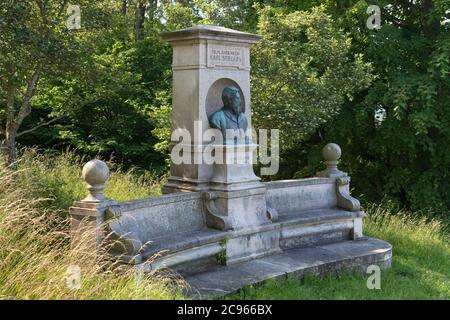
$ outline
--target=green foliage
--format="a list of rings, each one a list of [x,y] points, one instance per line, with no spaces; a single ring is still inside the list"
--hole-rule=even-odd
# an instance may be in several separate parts
[[[150,117],[155,125],[155,128],[152,132],[153,135],[158,138],[159,142],[155,144],[155,149],[165,155],[167,164],[170,164],[170,147],[172,128],[171,124],[172,108],[169,97],[167,97],[166,92],[162,92],[161,95],[157,95],[158,100],[160,101],[159,106],[152,106],[150,112]]]
[[[394,199],[418,213],[425,213],[430,216],[437,215],[445,217],[450,213],[449,175],[450,157],[447,146],[450,142],[450,83],[449,70],[450,42],[449,23],[443,23],[446,9],[450,6],[450,1],[434,1],[432,6],[427,8],[425,4],[397,1],[379,1],[378,4],[383,8],[382,27],[377,31],[365,28],[367,1],[351,1],[343,14],[335,14],[341,26],[351,33],[354,40],[354,50],[363,51],[367,60],[372,61],[377,78],[366,92],[360,94],[352,101],[347,101],[339,115],[323,127],[322,136],[323,140],[337,142],[343,148],[343,164],[352,176],[358,193],[363,193],[368,201],[378,201],[383,198]],[[387,119],[377,126],[374,121],[374,111],[381,106],[387,111]],[[385,7],[389,3],[391,8]]]
[[[220,241],[221,251],[215,256],[216,258],[217,263],[221,265],[226,265],[227,244],[227,243],[229,239],[230,238],[226,237]]]
[[[258,12],[257,12],[259,1],[253,0],[194,0],[194,5],[199,14],[202,17],[201,24],[210,24],[222,26],[238,30],[242,30],[254,32],[256,31],[258,19]]]
[[[94,3],[83,0],[73,1],[72,5],[79,5],[83,11],[83,26],[86,28],[76,32],[68,29],[65,25],[67,17],[66,8],[61,1],[15,1],[7,0],[0,3],[0,92],[2,96],[11,95],[16,101],[14,109],[18,109],[17,104],[27,99],[28,94],[32,95],[36,86],[29,85],[34,74],[39,78],[69,77],[89,73],[93,45],[101,29],[110,25],[108,1],[98,1]],[[7,105],[2,101],[0,104],[3,109]],[[4,138],[5,132],[0,132],[0,138]],[[14,110],[17,114],[20,110]]]
[[[155,96],[155,87],[162,91],[167,89],[170,77],[171,50],[168,45],[163,43],[155,31],[149,34],[142,40],[135,44],[131,36],[126,34],[126,29],[117,28],[115,32],[108,31],[111,40],[103,47],[99,46],[97,54],[93,56],[94,62],[92,66],[96,73],[91,77],[80,77],[69,79],[46,79],[42,85],[43,87],[36,98],[36,109],[51,113],[62,113],[66,116],[56,125],[24,137],[22,143],[33,145],[37,141],[46,141],[45,146],[63,149],[67,146],[75,146],[79,153],[90,155],[100,154],[106,157],[113,156],[128,166],[132,164],[148,168],[162,166],[162,158],[153,147],[156,141],[151,132],[154,126],[148,114],[151,105],[158,102]],[[28,123],[32,125],[36,120],[33,116]]]
[[[21,172],[18,179],[23,187],[30,192],[29,196],[38,199],[49,199],[41,203],[47,208],[61,210],[65,215],[69,214],[67,210],[74,202],[84,198],[87,194],[86,186],[81,176],[81,168],[91,158],[78,156],[73,152],[67,152],[60,154],[53,153],[48,151],[44,152],[33,149],[24,149],[19,162],[19,171]],[[142,171],[132,168],[126,171],[112,161],[107,161],[111,173],[106,185],[105,195],[110,198],[119,201],[123,201],[148,197],[154,195],[159,195],[162,183],[155,173],[150,171]],[[34,186],[30,189],[26,186]]]
[[[259,32],[264,36],[261,42],[253,48],[252,54],[253,62],[253,74],[252,78],[253,92],[253,119],[257,128],[280,129],[281,145],[286,149],[295,147],[297,143],[309,135],[320,126],[337,115],[345,99],[352,99],[354,93],[368,86],[372,80],[370,65],[363,62],[362,56],[358,54],[351,57],[350,52],[351,42],[348,36],[335,27],[334,22],[330,16],[325,14],[323,7],[317,7],[308,12],[296,11],[288,14],[284,10],[266,7],[260,11]]]
[[[18,86],[23,86],[31,73],[38,69],[45,75],[75,74],[83,70],[86,65],[82,61],[88,58],[89,50],[93,48],[88,40],[96,35],[95,29],[85,30],[79,33],[72,31],[65,27],[66,17],[66,8],[62,6],[61,1],[32,1],[28,0],[20,1],[5,0],[0,4],[0,31],[0,62],[1,74],[6,76],[1,78],[4,85],[13,83]],[[105,26],[108,22],[108,8],[105,1],[92,2],[84,0],[72,1],[72,5],[79,5],[83,11],[83,24],[91,28]]]
[[[311,88],[304,79],[296,79],[290,73],[272,72],[264,83],[253,79],[255,121],[273,129],[276,119],[285,119],[276,125],[286,131],[292,143],[282,145],[280,172],[276,178],[309,177],[319,169],[321,147],[332,140],[342,146],[343,156],[340,167],[352,176],[356,195],[366,201],[395,201],[402,207],[406,207],[421,215],[446,217],[450,212],[449,180],[450,156],[448,152],[450,120],[450,94],[449,59],[450,25],[447,11],[450,4],[449,0],[418,2],[390,1],[363,1],[325,2],[325,9],[335,30],[342,30],[352,42],[345,47],[341,39],[340,44],[348,50],[348,56],[364,54],[364,60],[370,62],[374,76],[368,89],[346,96],[336,97],[334,107],[328,115],[315,99],[334,94],[333,87],[328,85],[322,92],[314,92],[309,100],[303,101]],[[283,12],[287,17],[303,10],[317,7],[317,1],[274,2],[273,20]],[[262,60],[268,69],[288,70],[292,63],[278,66],[296,45],[295,40],[288,43],[288,50],[271,49],[272,54]],[[382,11],[382,26],[380,30],[370,30],[365,26],[369,15],[365,12],[370,4],[378,4]],[[282,99],[268,100],[275,88],[270,85],[294,78],[292,87],[284,92],[280,89]],[[280,27],[275,34],[277,39],[297,35],[302,43],[307,41],[306,33],[300,34],[279,23]],[[374,114],[380,106],[386,110],[387,118],[381,123],[374,122]],[[283,128],[284,123],[292,124],[298,118],[296,133]],[[298,59],[292,59],[298,64],[307,62],[307,57],[303,58],[299,50]],[[254,63],[253,73],[256,80],[259,65]],[[260,107],[258,101],[269,101],[268,106]],[[268,86],[267,97],[260,96]],[[323,43],[320,38],[313,43]],[[314,31],[322,28],[317,26]]]
[[[376,299],[448,299],[450,295],[450,249],[448,241],[448,234],[438,220],[428,221],[416,217],[410,213],[402,212],[397,213],[374,205],[367,209],[369,216],[365,220],[365,232],[369,235],[386,240],[393,245],[393,261],[391,269],[381,272],[381,290],[369,290],[366,285],[367,279],[369,275],[349,272],[343,272],[326,276],[321,278],[308,276],[302,281],[292,277],[282,281],[267,281],[261,288],[247,287],[238,294],[229,298],[234,299],[299,299],[304,300],[315,299],[359,299],[363,300]]]
[[[146,11],[143,38],[138,40],[134,37],[137,3],[129,1],[127,13],[123,16],[119,2],[82,0],[70,2],[81,6],[82,30],[72,32],[65,27],[66,13],[60,1],[7,1],[0,2],[0,123],[5,123],[7,92],[12,84],[16,93],[14,105],[17,110],[23,100],[27,82],[40,65],[41,76],[31,102],[32,112],[24,121],[21,130],[30,130],[53,119],[58,120],[17,138],[24,145],[60,150],[70,147],[80,155],[110,157],[128,167],[137,166],[163,172],[167,169],[169,147],[171,102],[171,48],[158,36],[161,31],[174,30],[197,23],[210,23],[262,34],[264,39],[252,49],[252,84],[253,122],[257,128],[281,128],[281,173],[270,179],[312,176],[319,169],[320,151],[325,143],[333,141],[341,145],[344,154],[340,166],[352,176],[356,194],[366,201],[395,201],[419,214],[447,216],[450,211],[450,154],[447,147],[450,141],[450,63],[449,0],[421,1],[381,0],[373,1],[355,0],[339,1],[221,0],[161,1]],[[382,10],[382,27],[379,31],[366,28],[367,6],[378,4]],[[387,119],[379,125],[374,123],[374,112],[380,106],[387,110]],[[47,19],[43,19],[38,3],[46,3],[44,12]],[[5,129],[1,125],[0,140],[5,138]]]
[[[200,18],[194,9],[192,1],[180,1],[162,0],[158,12],[158,18],[164,21],[164,29],[168,31],[173,31],[191,26],[200,20]]]

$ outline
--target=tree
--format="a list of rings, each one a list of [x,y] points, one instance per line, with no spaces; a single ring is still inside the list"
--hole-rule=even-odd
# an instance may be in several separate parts
[[[195,9],[202,18],[201,24],[211,24],[249,32],[256,32],[258,19],[258,10],[260,2],[264,2],[259,0],[194,0],[193,5]]]
[[[331,17],[325,13],[324,7],[316,7],[309,11],[296,11],[289,13],[282,9],[266,7],[260,11],[259,33],[263,35],[262,41],[252,48],[253,117],[256,128],[280,129],[281,145],[284,150],[295,147],[319,127],[337,115],[346,98],[351,99],[354,93],[367,87],[372,80],[370,64],[364,62],[360,54],[350,55],[351,42],[348,36],[336,28]]]
[[[372,62],[377,78],[368,89],[345,103],[342,111],[331,121],[322,128],[322,138],[326,141],[336,141],[343,149],[343,163],[354,178],[354,185],[359,193],[363,193],[368,201],[390,200],[410,209],[445,216],[450,212],[450,155],[447,148],[450,143],[450,11],[450,1],[446,0],[400,1],[348,1],[345,10],[338,11],[332,6],[328,7],[341,27],[352,34],[354,51],[364,52],[366,59]],[[378,4],[381,9],[382,24],[380,30],[370,30],[365,26],[368,15],[366,11],[369,4]],[[374,115],[381,107],[387,113],[383,122],[375,121]],[[305,150],[312,152],[316,146],[308,145]]]
[[[66,14],[67,1],[45,0],[26,0],[22,1],[7,0],[0,2],[0,84],[2,95],[6,96],[5,124],[2,130],[3,148],[7,150],[7,164],[13,164],[17,158],[16,138],[20,134],[19,130],[23,122],[30,114],[32,110],[32,99],[36,92],[39,80],[46,77],[65,76],[78,74],[89,69],[88,59],[90,46],[87,41],[95,34],[95,28],[104,27],[108,16],[105,11],[108,7],[110,1],[101,1],[94,4],[90,1],[72,1],[73,5],[77,4],[82,8],[83,18],[83,28],[78,32],[68,29],[66,22],[68,18]]]
[[[135,11],[135,21],[134,28],[135,38],[136,40],[140,40],[144,38],[144,25],[146,17],[146,14],[151,13],[153,13],[156,9],[157,0],[136,0],[135,2],[136,6]]]
[[[24,123],[24,129],[38,121],[40,116],[51,117],[61,114],[66,115],[61,120],[21,138],[20,142],[24,145],[38,145],[44,148],[63,150],[67,148],[75,149],[79,154],[108,158],[112,157],[125,166],[138,166],[148,168],[159,167],[164,164],[161,155],[153,148],[156,142],[152,132],[157,123],[150,118],[150,106],[161,107],[157,95],[161,92],[170,92],[170,83],[171,49],[169,44],[162,41],[158,34],[161,27],[155,21],[146,20],[144,39],[136,40],[134,30],[135,16],[131,14],[124,16],[118,11],[112,16],[110,27],[101,31],[94,43],[96,52],[90,58],[90,74],[73,77],[46,77],[40,84],[40,89],[34,98],[34,113]]]

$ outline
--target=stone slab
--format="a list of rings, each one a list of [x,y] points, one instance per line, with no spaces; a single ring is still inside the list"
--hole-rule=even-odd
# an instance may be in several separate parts
[[[200,273],[187,277],[186,281],[190,285],[189,296],[195,299],[211,299],[235,293],[245,286],[262,284],[266,280],[271,278],[283,279],[290,275],[301,278],[307,273],[320,275],[343,270],[353,270],[362,271],[371,264],[376,264],[383,268],[389,267],[392,257],[392,246],[384,241],[371,238],[366,238],[356,241],[347,241],[314,247],[286,250],[281,253],[229,266],[219,266],[209,271]]]

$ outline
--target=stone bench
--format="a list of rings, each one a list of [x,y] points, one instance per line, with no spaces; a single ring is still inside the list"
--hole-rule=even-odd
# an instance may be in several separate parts
[[[280,244],[281,249],[297,248],[341,241],[362,237],[362,219],[364,214],[360,209],[359,201],[351,197],[349,193],[349,179],[345,174],[339,177],[313,178],[270,182],[266,183],[267,189],[266,199],[268,207],[274,208],[278,213],[278,221],[281,225]]]
[[[226,233],[206,227],[204,209],[204,201],[201,192],[192,192],[164,195],[135,201],[119,202],[111,202],[105,212],[104,220],[107,226],[105,237],[111,242],[115,240],[116,244],[109,251],[111,255],[118,257],[124,262],[138,265],[148,260],[152,261],[144,266],[146,271],[160,267],[169,267],[183,273],[187,273],[188,261],[194,261],[198,264],[200,259],[205,267],[212,264],[217,264],[215,257],[222,249],[219,243],[226,237]],[[77,210],[74,205],[72,212]],[[178,267],[183,264],[182,268]]]
[[[215,218],[226,219],[218,210],[210,205],[214,199],[209,192],[191,192],[177,193],[124,202],[117,202],[103,197],[103,185],[107,177],[107,167],[101,162],[95,162],[91,168],[87,165],[83,175],[88,183],[89,195],[86,199],[75,203],[71,209],[72,227],[75,231],[83,221],[96,225],[97,230],[95,242],[98,248],[112,243],[108,249],[110,257],[124,263],[140,266],[144,272],[164,267],[173,269],[183,274],[190,274],[208,269],[223,263],[229,264],[243,262],[287,249],[307,247],[361,238],[363,213],[360,209],[359,201],[350,196],[349,188],[350,178],[344,173],[337,170],[333,163],[328,162],[326,171],[318,173],[318,177],[304,179],[275,181],[262,184],[267,209],[268,223],[236,229],[208,224],[208,219]]]

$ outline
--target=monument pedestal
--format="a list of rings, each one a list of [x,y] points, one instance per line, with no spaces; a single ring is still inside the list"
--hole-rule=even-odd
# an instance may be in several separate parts
[[[234,86],[240,90],[242,101],[242,108],[248,120],[248,127],[251,128],[250,91],[250,47],[261,39],[261,36],[220,27],[200,25],[173,32],[162,33],[162,37],[173,46],[173,61],[172,126],[172,130],[182,129],[189,133],[189,139],[181,142],[190,146],[184,150],[189,156],[190,162],[177,163],[171,162],[169,182],[163,187],[163,193],[167,193],[191,191],[206,191],[213,174],[212,165],[203,163],[202,157],[211,140],[205,137],[205,132],[210,129],[209,117],[223,106],[221,96],[223,89],[229,86]],[[172,144],[181,143],[172,136]]]
[[[252,259],[280,251],[279,225],[270,220],[266,204],[266,189],[265,185],[258,181],[258,187],[255,187],[255,182],[248,182],[248,188],[244,188],[245,183],[239,183],[239,190],[233,190],[207,191],[204,195],[206,210],[206,223],[209,228],[232,232],[232,235],[226,244],[226,263],[227,265]],[[229,184],[225,186],[231,188],[234,186]]]
[[[229,220],[230,228],[235,230],[245,228],[258,226],[272,223],[267,216],[266,200],[265,199],[266,188],[259,177],[254,174],[253,168],[252,153],[257,146],[253,144],[241,144],[239,145],[214,145],[214,150],[216,158],[213,167],[213,175],[210,184],[210,198],[215,202],[215,206],[219,212]]]
[[[206,193],[207,213],[210,218],[212,214],[219,215],[226,223],[219,226],[213,222],[208,227],[217,228],[224,231],[223,226],[233,231],[234,236],[227,242],[226,251],[226,263],[230,264],[245,261],[276,252],[280,251],[278,226],[270,220],[266,204],[266,187],[254,173],[253,169],[252,152],[257,146],[253,144],[242,144],[238,145],[215,145],[216,162],[213,166],[213,175],[210,186],[210,191]]]
[[[259,188],[263,185],[260,178],[255,175],[253,168],[253,153],[258,146],[254,144],[238,144],[236,145],[213,145],[215,157],[213,165],[213,173],[210,182],[210,189],[220,191],[228,191],[243,190],[253,188]]]

